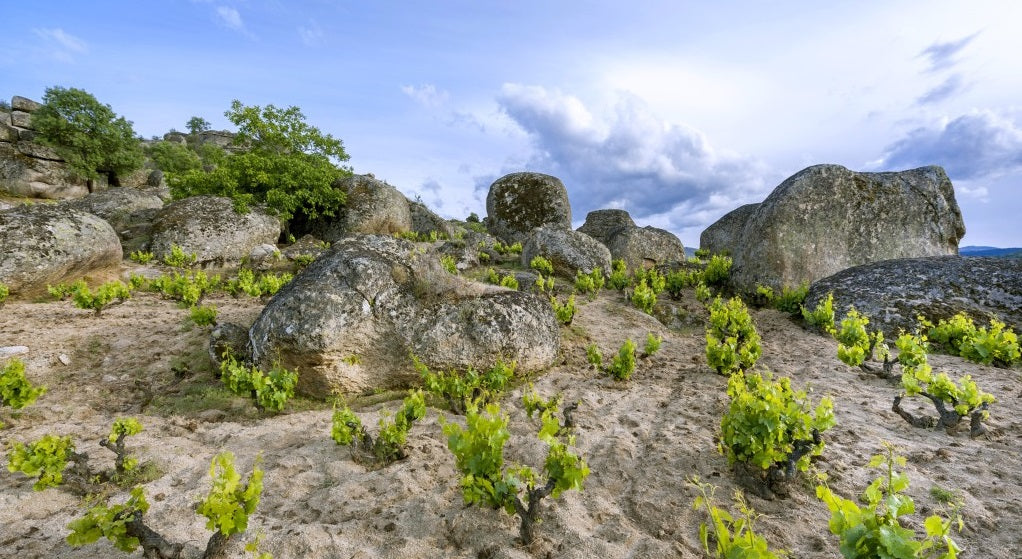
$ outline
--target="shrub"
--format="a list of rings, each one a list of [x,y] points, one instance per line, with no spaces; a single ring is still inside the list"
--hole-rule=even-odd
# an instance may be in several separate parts
[[[576,291],[593,296],[603,287],[605,282],[601,268],[597,267],[587,274],[579,270],[577,271],[574,286]]]
[[[440,257],[440,262],[443,268],[449,273],[457,276],[458,272],[456,259],[450,255],[444,255]]]
[[[535,283],[536,290],[541,293],[548,293],[553,295],[555,284],[555,280],[553,276],[549,276],[545,277],[541,274],[539,274]]]
[[[751,368],[758,360],[762,353],[760,338],[746,307],[739,297],[735,297],[725,302],[718,296],[709,306],[709,324],[706,330],[706,355],[708,364],[720,374],[725,375]]]
[[[352,446],[353,458],[357,461],[363,461],[363,457],[355,451],[360,451],[368,457],[372,457],[372,464],[386,465],[406,457],[405,446],[408,432],[414,422],[425,416],[425,395],[422,390],[415,390],[410,392],[402,403],[402,407],[392,419],[384,415],[379,421],[379,431],[375,440],[365,429],[357,415],[345,406],[339,409],[335,408],[332,420],[331,436],[338,445]]]
[[[658,295],[664,291],[666,287],[666,277],[658,272],[655,268],[650,268],[646,269],[642,268],[635,271],[633,279],[633,284],[637,284],[644,281],[654,294]]]
[[[914,426],[930,428],[942,428],[949,434],[954,434],[963,418],[970,417],[970,435],[975,437],[985,433],[987,429],[981,424],[988,416],[987,406],[996,400],[992,395],[979,389],[969,374],[961,377],[956,385],[945,372],[935,376],[926,358],[928,346],[925,336],[903,333],[896,342],[899,352],[899,361],[902,366],[902,383],[904,393],[895,397],[893,411]],[[901,399],[907,396],[923,396],[932,402],[938,414],[936,419],[926,416],[915,417],[900,407]]]
[[[204,297],[218,288],[222,282],[219,275],[209,277],[202,271],[182,273],[172,272],[170,276],[164,275],[148,282],[148,289],[161,292],[165,297],[179,301],[182,306],[187,307],[199,305]]]
[[[552,263],[547,259],[542,256],[535,256],[530,262],[530,267],[540,273],[549,276],[553,275],[554,271]]]
[[[711,252],[707,249],[700,248],[694,251],[694,257],[699,260],[705,260],[711,256]]]
[[[828,293],[827,298],[819,302],[815,309],[811,311],[803,307],[802,310],[802,315],[804,319],[810,326],[828,334],[834,335],[836,331],[834,326],[835,320],[833,306],[833,297],[832,293]]]
[[[30,477],[38,478],[32,488],[36,491],[41,491],[49,487],[55,487],[61,484],[63,480],[63,471],[74,451],[74,446],[70,436],[59,437],[55,435],[48,434],[34,442],[24,444],[16,441],[12,442],[9,454],[8,469],[12,473],[21,472]]]
[[[0,308],[2,308],[6,302],[9,296],[10,291],[8,286],[0,282]]]
[[[564,325],[570,325],[572,322],[577,310],[574,293],[562,304],[558,303],[556,297],[552,296],[550,300],[554,311],[555,316],[560,323]]]
[[[489,268],[487,272],[487,281],[492,284],[499,285],[510,289],[517,290],[519,286],[516,278],[512,275],[499,275],[493,268]]]
[[[873,359],[874,349],[879,349],[878,357],[887,362],[889,351],[884,339],[883,333],[879,331],[868,333],[866,327],[870,321],[867,317],[858,313],[854,306],[850,306],[848,312],[840,324],[840,329],[836,331],[835,337],[839,343],[837,353],[839,360],[851,366],[862,366],[866,360]]]
[[[248,366],[236,360],[229,352],[225,352],[220,367],[221,378],[230,391],[242,396],[251,396],[259,409],[281,412],[287,402],[293,397],[298,378],[297,373],[284,368],[276,362],[267,374],[255,366]]]
[[[138,466],[138,460],[133,456],[128,455],[124,447],[126,438],[139,433],[144,429],[142,425],[136,418],[127,417],[115,419],[109,435],[106,439],[100,441],[100,445],[115,453],[115,475],[123,475],[132,471]]]
[[[153,260],[155,256],[154,253],[140,250],[137,250],[129,254],[129,259],[140,264],[147,264]]]
[[[611,272],[607,280],[607,287],[611,289],[622,290],[629,286],[631,282],[627,272],[627,267],[623,259],[612,260],[611,268]]]
[[[782,287],[782,293],[773,300],[773,307],[777,310],[795,315],[799,314],[802,310],[802,306],[808,294],[808,284],[804,283],[796,288],[791,288],[787,286]]]
[[[516,242],[510,245],[505,244],[499,241],[496,241],[493,246],[494,251],[503,256],[510,255],[520,255],[523,249],[521,242]]]
[[[835,424],[832,401],[824,396],[811,415],[808,411],[810,404],[805,391],[794,391],[788,378],[782,377],[775,381],[769,372],[766,376],[738,371],[730,377],[728,384],[729,407],[722,420],[719,448],[732,466],[741,465],[740,474],[747,474],[751,479],[740,478],[742,482],[757,490],[785,494],[784,483],[794,478],[796,471],[807,471],[811,457],[821,454],[824,444],[820,435]]]
[[[729,257],[720,255],[713,255],[710,259],[702,275],[703,282],[710,286],[722,286],[726,284],[730,276],[730,272],[733,260]]]
[[[710,299],[713,295],[711,291],[708,286],[704,283],[700,282],[696,286],[694,291],[696,299],[700,302],[704,303]]]
[[[888,557],[894,559],[914,559],[920,557],[954,559],[961,550],[950,536],[952,524],[957,524],[959,532],[964,527],[961,518],[955,511],[948,519],[933,514],[922,523],[927,535],[920,541],[913,530],[902,526],[900,517],[915,511],[915,505],[911,497],[903,493],[908,489],[909,479],[906,474],[895,470],[896,466],[905,467],[905,457],[895,456],[892,445],[886,444],[885,454],[873,455],[868,467],[881,469],[883,473],[866,488],[861,499],[866,505],[863,509],[854,501],[840,497],[824,484],[816,486],[817,497],[826,504],[831,513],[829,525],[831,532],[839,537],[841,554],[846,559],[864,559],[878,557]]]
[[[165,265],[179,268],[188,267],[194,264],[197,259],[196,253],[185,254],[182,248],[178,245],[172,243],[170,253],[164,256],[162,260]]]
[[[636,345],[631,339],[627,339],[614,357],[607,371],[615,381],[621,381],[628,380],[635,370],[636,366],[636,357],[635,355]]]
[[[47,391],[46,386],[34,386],[26,379],[24,362],[17,358],[11,358],[4,365],[0,373],[0,405],[8,406],[16,410],[23,408],[34,403],[36,399]]]
[[[523,544],[530,545],[534,537],[534,525],[538,520],[541,500],[548,496],[557,499],[565,490],[582,490],[583,482],[590,472],[586,462],[568,448],[575,443],[548,406],[527,406],[533,410],[543,408],[540,417],[542,424],[538,437],[549,447],[541,474],[529,466],[504,467],[503,449],[510,435],[507,428],[508,420],[497,404],[489,404],[481,412],[474,403],[466,411],[466,428],[454,423],[443,423],[443,431],[448,440],[448,447],[455,456],[457,469],[462,473],[461,486],[464,503],[503,509],[507,514],[517,514],[520,519],[520,537]]]
[[[93,96],[84,90],[54,86],[45,90],[42,106],[32,114],[32,124],[38,134],[37,141],[53,148],[75,174],[92,182],[102,174],[125,175],[141,166],[144,158],[139,140],[135,136],[130,122],[116,115],[110,106],[99,103]]]
[[[603,366],[603,360],[602,355],[598,347],[595,343],[591,343],[586,346],[587,361],[598,370],[602,370]]]
[[[665,280],[665,289],[675,299],[680,298],[683,289],[696,286],[701,283],[701,271],[680,269],[667,273]]]
[[[215,326],[218,314],[218,311],[216,307],[212,305],[207,305],[203,306],[195,306],[190,308],[190,320],[196,325],[201,327],[210,326]]]
[[[771,306],[775,300],[776,296],[772,287],[763,285],[757,283],[755,292],[752,298],[755,306],[760,307]]]
[[[486,264],[484,263],[489,263],[490,259],[490,254],[486,252],[482,251],[481,250],[478,254],[478,258],[480,262],[481,263]]]
[[[348,161],[348,156],[341,141],[306,123],[299,107],[278,108],[271,104],[264,107],[244,105],[235,99],[225,116],[239,128],[233,143],[243,151],[224,155],[218,165],[210,170],[191,170],[179,176],[167,177],[176,198],[205,194],[230,197],[239,211],[246,211],[251,204],[262,203],[286,221],[296,217],[305,220],[334,215],[345,203],[344,191],[334,186],[336,180],[350,174],[350,169],[336,166],[335,162]]]
[[[127,285],[117,279],[100,285],[94,295],[87,286],[81,285],[73,292],[73,300],[76,307],[83,309],[94,310],[96,316],[100,315],[102,311],[112,306],[122,303],[130,297],[131,293]]]
[[[635,286],[630,299],[634,306],[640,309],[647,314],[651,314],[657,301],[656,291],[647,285],[647,280],[643,277]]]
[[[741,491],[735,490],[734,499],[739,513],[735,515],[719,508],[713,503],[713,497],[716,487],[709,484],[700,483],[698,477],[692,477],[688,482],[698,489],[699,493],[693,503],[693,510],[704,508],[710,520],[709,526],[705,522],[700,524],[699,535],[705,551],[718,559],[779,559],[786,556],[785,552],[773,552],[769,550],[766,540],[754,532],[753,525],[757,516],[754,511],[747,503]],[[711,552],[709,527],[713,529],[714,548]]]
[[[949,353],[958,355],[973,362],[1003,366],[1008,366],[1020,360],[1020,348],[1016,334],[1003,323],[991,317],[989,329],[985,327],[977,328],[970,317],[962,312],[947,320],[941,320],[935,325],[920,317],[920,327],[925,330],[930,340]]]
[[[413,355],[413,366],[422,378],[425,389],[431,394],[444,400],[453,413],[464,414],[469,404],[478,400],[484,404],[496,400],[514,377],[516,366],[514,361],[507,363],[498,359],[493,367],[481,373],[470,367],[463,374],[456,371],[440,372],[431,372],[428,367]]]
[[[294,276],[289,273],[275,274],[270,272],[262,273],[257,278],[253,270],[243,268],[238,271],[237,277],[228,280],[224,287],[225,291],[235,296],[244,293],[254,297],[260,297],[266,295],[272,295],[279,291],[281,287],[292,281]]]
[[[654,355],[660,349],[663,340],[662,337],[654,335],[652,332],[649,332],[646,339],[643,356],[648,357]]]
[[[199,170],[202,166],[202,161],[198,154],[184,145],[165,141],[159,141],[148,146],[145,151],[157,168],[170,176],[184,173],[193,170]]]

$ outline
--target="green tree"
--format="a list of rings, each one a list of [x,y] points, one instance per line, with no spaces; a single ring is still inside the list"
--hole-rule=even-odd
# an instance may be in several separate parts
[[[90,184],[102,174],[108,175],[116,185],[117,176],[122,176],[140,167],[144,160],[140,142],[135,136],[131,122],[117,116],[109,105],[99,103],[94,96],[81,89],[56,87],[46,89],[43,99],[43,106],[33,114],[32,122],[39,134],[39,142],[53,148],[61,158],[66,161],[74,173],[88,180]]]
[[[201,169],[202,162],[199,156],[187,147],[173,142],[160,141],[152,144],[146,148],[146,152],[160,170],[166,173],[179,174],[192,170]]]
[[[250,204],[262,202],[284,219],[314,219],[322,215],[331,216],[345,203],[345,193],[333,186],[336,180],[351,173],[350,169],[339,164],[349,158],[341,141],[306,123],[305,118],[298,107],[278,108],[274,106],[246,106],[236,99],[225,116],[239,128],[233,143],[242,150],[237,153],[227,153],[212,170],[193,170],[169,181],[176,197],[208,194],[231,197],[239,210],[245,211]]]
[[[197,134],[201,132],[209,130],[211,125],[208,121],[201,117],[193,116],[188,121],[186,124],[186,128],[188,129],[190,134]]]

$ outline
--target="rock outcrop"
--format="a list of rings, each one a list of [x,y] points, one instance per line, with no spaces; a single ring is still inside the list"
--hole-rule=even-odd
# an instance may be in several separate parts
[[[521,172],[507,175],[496,180],[490,187],[486,200],[487,216],[484,220],[490,233],[507,243],[524,242],[535,227],[545,227],[567,230],[571,228],[571,210],[566,188],[560,180],[553,176],[530,172]]]
[[[47,285],[75,280],[94,270],[118,265],[122,258],[122,249],[116,233],[106,221],[92,214],[57,205],[40,203],[20,206],[0,212],[0,283],[6,284],[12,292],[29,295],[45,292]]]
[[[450,239],[454,237],[456,230],[454,226],[420,202],[408,201],[411,221],[411,230],[419,234],[427,235],[433,230],[445,238]]]
[[[965,230],[952,185],[942,168],[934,166],[899,172],[858,173],[837,165],[817,165],[806,169],[787,179],[772,192],[749,217],[741,233],[741,243],[731,252],[734,259],[732,281],[739,290],[753,291],[758,282],[776,288],[818,280],[850,267],[889,259],[949,255],[957,254],[958,242]]]
[[[726,214],[703,231],[700,237],[700,248],[709,251],[713,254],[734,254],[743,241],[742,232],[747,222],[761,204],[745,204]]]
[[[346,195],[346,202],[335,217],[324,217],[309,224],[308,233],[328,242],[333,242],[351,233],[388,235],[412,230],[412,217],[407,198],[394,187],[369,174],[348,176],[335,182],[334,187],[344,191]]]
[[[90,190],[88,181],[78,178],[71,173],[66,163],[50,148],[33,141],[36,134],[31,123],[31,113],[41,107],[39,103],[23,97],[16,96],[12,98],[10,112],[0,111],[0,190],[15,196],[56,199],[76,198],[88,194]],[[95,180],[91,189],[98,190],[105,187],[105,181]]]
[[[835,314],[839,320],[851,305],[870,318],[870,328],[880,328],[889,340],[895,338],[900,328],[910,332],[916,327],[916,316],[922,315],[934,322],[964,311],[981,325],[986,326],[992,316],[1012,327],[1017,332],[1022,331],[1022,259],[945,256],[938,257],[889,260],[850,268],[813,283],[805,303],[808,308],[815,308],[829,293],[833,293]]]
[[[195,253],[199,265],[239,262],[260,244],[276,244],[282,228],[278,219],[263,212],[257,208],[251,208],[248,213],[240,214],[235,211],[232,201],[227,198],[207,196],[195,196],[170,203],[160,211],[153,222],[149,248],[159,260],[170,253],[173,245],[180,246],[186,254]]]
[[[578,230],[601,242],[605,245],[609,245],[612,237],[620,230],[637,227],[627,211],[619,209],[602,209],[589,212],[584,223]]]
[[[612,258],[623,260],[629,269],[649,268],[660,265],[685,261],[685,248],[682,242],[673,234],[663,229],[648,226],[624,228],[620,229],[610,238],[608,245]]]
[[[524,245],[521,257],[522,265],[527,269],[535,256],[542,256],[551,262],[556,274],[573,279],[578,271],[588,274],[598,267],[609,274],[611,262],[611,252],[600,242],[585,234],[574,230],[548,227],[541,227],[533,230]]]
[[[516,360],[521,371],[533,371],[550,366],[558,353],[559,333],[549,303],[533,295],[464,280],[443,270],[434,251],[422,253],[419,245],[387,236],[363,235],[342,238],[272,298],[249,331],[253,361],[267,366],[275,360],[299,371],[299,392],[325,398],[335,390],[354,394],[376,388],[407,386],[418,381],[408,355],[413,352],[432,368],[490,368],[499,358]]]
[[[114,229],[120,234],[122,229],[138,220],[131,217],[141,211],[162,208],[164,203],[157,195],[134,188],[119,187],[107,189],[89,194],[82,198],[67,201],[62,203],[67,207],[94,214],[109,222]]]

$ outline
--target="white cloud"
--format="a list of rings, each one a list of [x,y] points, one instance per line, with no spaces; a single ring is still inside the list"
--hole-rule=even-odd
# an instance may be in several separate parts
[[[449,99],[449,92],[442,90],[438,90],[434,84],[425,84],[419,87],[408,85],[401,86],[401,91],[410,98],[427,108],[435,109],[447,103]]]
[[[320,43],[324,36],[322,29],[314,22],[310,22],[308,26],[299,26],[298,33],[303,43],[307,46],[314,46]]]
[[[240,14],[237,9],[226,6],[218,6],[216,12],[222,23],[228,27],[228,28],[240,31],[244,29],[244,24]]]
[[[702,132],[684,124],[667,121],[652,112],[643,100],[632,94],[619,94],[614,104],[597,114],[576,97],[539,86],[506,84],[498,98],[499,105],[531,138],[534,149],[528,169],[558,176],[568,188],[576,221],[583,219],[590,210],[612,207],[627,209],[640,224],[655,222],[671,226],[675,230],[704,227],[711,221],[709,215],[720,215],[746,202],[760,200],[764,197],[763,165],[755,159],[721,151],[713,147]]]
[[[88,47],[85,41],[66,32],[60,28],[37,28],[32,31],[45,42],[51,57],[64,62],[69,62],[73,61],[73,55],[78,54],[83,54],[88,51]]]
[[[919,56],[928,58],[930,66],[928,71],[938,71],[952,67],[958,62],[955,58],[969,43],[979,35],[979,31],[955,41],[941,42],[934,43],[922,51]]]

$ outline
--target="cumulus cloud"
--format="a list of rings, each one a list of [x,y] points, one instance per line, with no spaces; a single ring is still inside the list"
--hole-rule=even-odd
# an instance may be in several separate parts
[[[87,44],[81,39],[70,34],[59,28],[37,28],[32,31],[45,42],[49,55],[58,60],[69,62],[73,61],[74,54],[82,54],[88,51]]]
[[[970,35],[955,41],[943,42],[938,42],[934,43],[922,51],[919,56],[929,59],[929,71],[937,71],[949,68],[958,62],[955,59],[956,55],[960,52],[979,35],[979,31]]]
[[[449,98],[449,92],[442,90],[438,90],[434,84],[425,84],[420,86],[405,85],[401,87],[402,92],[407,96],[427,108],[436,108],[445,104]]]
[[[1011,119],[1000,116],[990,111],[978,111],[949,120],[945,119],[934,126],[917,128],[908,132],[905,137],[887,146],[879,166],[888,169],[902,169],[934,164],[943,166],[952,179],[969,180],[994,177],[1022,170],[1022,128]]]
[[[244,24],[240,14],[237,9],[226,6],[218,6],[216,12],[222,23],[228,28],[240,31],[244,29]]]
[[[638,96],[621,93],[611,109],[596,113],[576,97],[537,86],[506,84],[497,99],[503,111],[529,135],[534,149],[528,169],[558,176],[568,188],[575,219],[583,219],[589,210],[614,207],[626,209],[642,224],[654,222],[677,231],[704,227],[721,215],[743,203],[761,200],[764,195],[763,165],[757,160],[716,150],[701,132],[689,126],[660,119]],[[483,187],[482,181],[493,179],[479,176],[476,189]]]
[[[917,99],[917,104],[921,105],[937,103],[951,97],[964,89],[964,84],[961,75],[956,73],[952,75],[939,85],[933,88]]]

